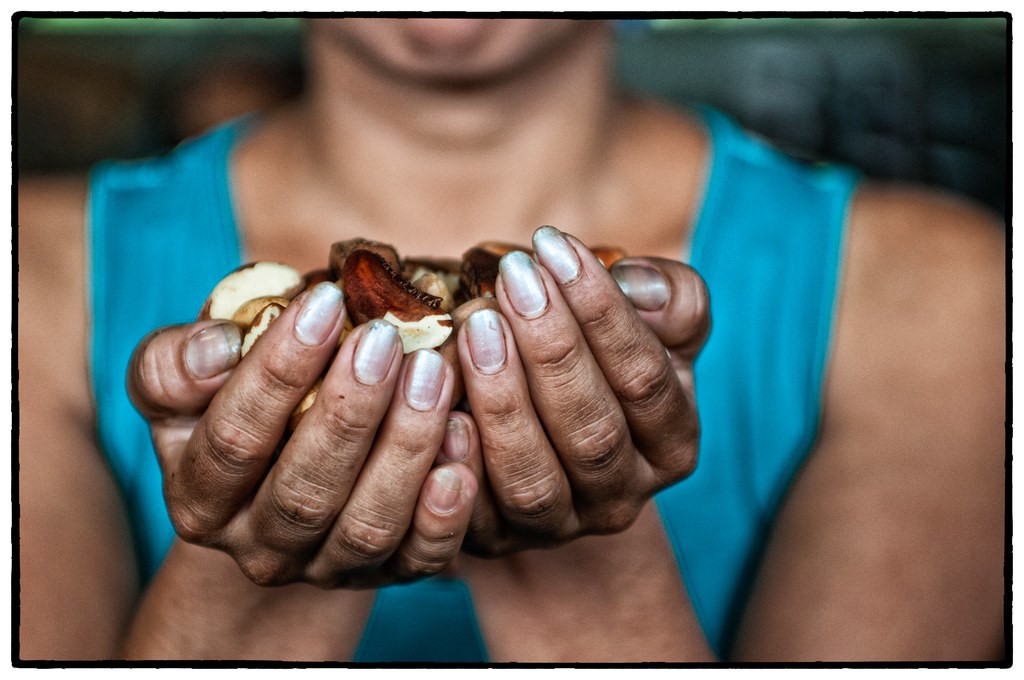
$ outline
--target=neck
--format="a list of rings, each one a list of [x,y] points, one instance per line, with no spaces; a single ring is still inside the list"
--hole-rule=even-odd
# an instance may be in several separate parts
[[[312,205],[346,223],[330,227],[386,237],[406,242],[410,231],[451,241],[455,247],[498,237],[522,242],[538,225],[551,222],[572,230],[585,208],[599,178],[617,104],[610,76],[610,42],[604,28],[596,27],[579,33],[515,75],[485,83],[461,86],[405,81],[314,35],[310,42],[310,95],[294,120],[307,142],[303,155]]]

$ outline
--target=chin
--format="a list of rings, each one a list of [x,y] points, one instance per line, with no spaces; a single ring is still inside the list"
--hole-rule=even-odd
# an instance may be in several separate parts
[[[349,19],[315,20],[310,22],[310,35],[332,39],[345,46],[359,58],[377,68],[404,79],[439,84],[469,84],[499,79],[518,72],[603,22],[553,19],[448,19],[420,17],[405,19]]]

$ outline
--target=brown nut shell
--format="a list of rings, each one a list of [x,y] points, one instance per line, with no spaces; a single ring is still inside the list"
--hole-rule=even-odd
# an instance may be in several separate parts
[[[397,327],[406,353],[421,348],[432,348],[440,346],[449,336],[452,330],[451,316],[441,310],[441,298],[422,292],[405,280],[380,256],[368,250],[355,249],[346,258],[342,272],[341,280],[345,293],[346,307],[354,325],[361,325],[373,319],[384,319]]]
[[[437,274],[431,271],[424,271],[414,279],[410,279],[411,285],[422,292],[441,299],[440,309],[449,314],[454,308],[454,299],[451,290],[446,282]]]
[[[199,319],[220,319],[231,320],[238,309],[245,303],[254,298],[269,296],[277,296],[290,299],[303,290],[304,284],[302,275],[294,268],[280,262],[260,261],[243,265],[222,278],[214,287],[200,312]]]
[[[369,251],[381,257],[393,271],[402,271],[402,266],[396,250],[391,245],[359,238],[333,243],[330,249],[328,269],[336,280],[344,281],[343,272],[345,263],[349,256],[357,250]]]
[[[304,286],[303,291],[308,291],[320,283],[327,282],[336,282],[336,278],[329,268],[321,268],[310,271],[304,274],[303,278],[304,282]]]
[[[486,241],[481,243],[477,244],[476,248],[487,251],[500,257],[510,252],[517,251],[525,252],[532,256],[532,250],[523,246],[506,242],[494,241]]]
[[[501,255],[485,248],[475,247],[466,251],[463,256],[460,282],[463,294],[468,299],[483,297],[493,297],[495,293],[495,287]]]
[[[238,308],[231,319],[244,330],[250,329],[257,315],[270,304],[275,304],[284,309],[291,301],[287,298],[279,296],[261,296],[247,301]]]
[[[460,281],[462,261],[454,258],[431,258],[418,257],[403,259],[402,276],[409,281],[416,281],[425,273],[429,272],[436,275],[444,282],[451,294],[453,301],[453,308],[465,300],[461,298],[461,286]]]
[[[285,306],[272,301],[264,304],[254,316],[251,323],[242,336],[241,356],[244,357],[252,348],[256,342],[266,331],[269,327],[280,315],[284,311]]]

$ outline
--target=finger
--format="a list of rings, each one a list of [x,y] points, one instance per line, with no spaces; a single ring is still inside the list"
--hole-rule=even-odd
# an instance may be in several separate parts
[[[435,350],[418,350],[406,356],[388,411],[378,431],[377,437],[342,510],[308,569],[308,574],[315,582],[332,583],[338,574],[382,564],[395,551],[408,530],[419,493],[444,438],[453,381],[453,370]]]
[[[463,324],[474,311],[483,308],[499,309],[496,302],[492,297],[477,297],[464,302],[454,309],[451,314],[453,325],[452,332],[438,350],[454,369],[456,381],[454,390],[452,408],[456,407],[465,396],[465,388],[463,383],[457,342],[459,331]]]
[[[237,521],[245,526],[249,543],[259,543],[286,563],[293,564],[320,542],[346,501],[391,401],[402,360],[402,345],[395,326],[381,320],[376,320],[356,329],[349,335],[324,378],[314,403],[284,447],[255,496],[249,512]]]
[[[230,321],[206,321],[192,324],[166,327],[155,331],[142,340],[133,352],[126,378],[127,390],[134,405],[147,420],[152,421],[168,417],[197,415],[205,409],[213,396],[226,380],[230,371],[240,359],[241,338],[238,327]]]
[[[336,347],[344,319],[344,306],[340,290],[332,284],[319,284],[308,294],[296,299],[268,329],[214,397],[209,408],[202,416],[180,461],[171,462],[174,472],[165,483],[165,493],[175,526],[183,536],[201,539],[224,526],[259,483],[282,438],[291,412],[322,372]]]
[[[613,392],[585,340],[579,324],[563,298],[550,274],[522,253],[510,253],[501,259],[496,295],[514,335],[529,381],[531,398],[573,484],[574,495],[591,502],[599,502],[606,508],[610,497],[631,495],[626,485],[636,483],[643,472],[643,462],[633,445],[625,417]],[[587,285],[585,272],[578,269],[576,277]],[[625,338],[619,341],[623,345],[631,339]]]
[[[503,522],[487,483],[481,448],[479,431],[472,417],[468,413],[452,411],[449,415],[444,441],[435,464],[458,463],[465,466],[473,475],[478,487],[470,519],[467,539],[463,543],[463,549],[479,555],[495,556],[503,553],[503,545],[506,541]]]
[[[540,260],[549,263],[559,280],[559,287],[603,373],[615,394],[628,423],[632,441],[661,474],[662,480],[675,480],[690,473],[696,464],[698,424],[692,391],[686,389],[662,343],[621,293],[600,262],[577,240],[550,227],[538,230],[534,238]],[[672,303],[671,296],[661,304],[666,316],[674,312],[679,316],[683,307],[680,303]],[[696,320],[697,324],[686,327],[695,331],[702,323],[698,317],[686,316],[676,325],[683,326]],[[680,333],[674,339],[689,343],[695,336]],[[664,261],[666,271],[682,271],[683,267],[677,263],[674,268]],[[684,281],[686,277],[680,274],[673,280]],[[566,275],[574,269],[575,276]]]
[[[406,581],[439,573],[453,561],[459,552],[468,527],[478,489],[477,477],[463,464],[445,464],[432,470],[425,481],[414,512],[411,528],[389,562],[388,570],[397,581]]]
[[[655,333],[666,347],[679,351],[689,359],[694,359],[707,337],[711,326],[709,294],[704,281],[694,269],[677,261],[649,257],[645,258],[625,258],[613,264],[610,271],[620,288],[630,300],[640,316]]]
[[[528,382],[508,325],[502,315],[490,309],[481,309],[470,315],[458,338],[461,366],[473,417],[479,428],[487,485],[503,519],[530,533],[573,533],[578,527],[569,482],[558,456],[551,446],[531,401]]]
[[[459,411],[453,411],[448,414],[445,436],[436,460],[437,465],[448,463],[460,463],[465,464],[475,473],[482,473],[482,463],[480,451],[479,433],[471,416],[467,413]]]

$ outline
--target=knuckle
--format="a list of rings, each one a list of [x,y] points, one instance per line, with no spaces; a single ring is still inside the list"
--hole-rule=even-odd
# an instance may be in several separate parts
[[[628,328],[622,313],[622,307],[613,303],[613,298],[603,296],[596,299],[576,312],[577,320],[586,337],[609,338],[613,339],[622,337]]]
[[[205,447],[216,465],[225,473],[232,476],[243,474],[251,469],[251,467],[262,459],[258,444],[260,435],[255,433],[243,419],[226,417],[226,415],[213,415],[209,420],[205,430],[207,447]]]
[[[574,455],[575,465],[581,474],[589,478],[601,478],[606,477],[615,470],[622,458],[622,452],[627,443],[628,438],[626,429],[620,425],[614,417],[607,416],[589,426],[589,432],[581,432],[578,441]]]
[[[699,437],[687,438],[674,444],[658,467],[661,479],[661,487],[686,479],[696,471],[699,460]]]
[[[693,474],[697,468],[699,457],[699,451],[698,438],[695,437],[680,444],[673,459],[677,461],[676,472],[680,480],[686,478]]]
[[[618,304],[615,297],[608,295],[596,295],[588,298],[587,303],[574,310],[574,314],[580,326],[588,336],[592,332],[602,335],[606,334],[612,326],[617,326],[623,304]]]
[[[568,334],[557,333],[543,340],[538,347],[533,363],[539,374],[548,376],[569,375],[575,374],[578,370],[584,355],[582,342],[578,342],[575,336]]]
[[[392,470],[397,475],[405,476],[413,473],[417,466],[427,458],[433,460],[441,446],[440,436],[425,432],[422,428],[417,431],[393,431],[387,443],[388,456],[392,458]]]
[[[239,567],[245,576],[256,585],[263,587],[271,587],[285,585],[294,581],[294,566],[286,556],[277,553],[261,550],[253,551],[242,558],[236,559]]]
[[[415,578],[432,575],[440,572],[450,563],[457,553],[458,543],[456,536],[452,531],[442,535],[422,536],[410,546],[409,550],[402,557],[398,571],[401,576],[407,578]]]
[[[618,398],[639,408],[649,407],[663,402],[665,398],[671,395],[678,382],[675,372],[664,362],[653,363],[649,362],[632,372],[616,390]]]
[[[393,553],[401,539],[401,535],[396,527],[385,524],[378,524],[350,517],[342,521],[336,538],[337,550],[346,562],[358,564],[381,562]]]
[[[153,342],[149,342],[137,351],[135,363],[134,378],[134,388],[142,402],[154,405],[161,408],[173,406],[176,401],[175,397],[180,391],[180,386],[174,375],[168,375],[168,364]]]
[[[556,511],[560,508],[563,491],[558,474],[553,472],[544,475],[523,485],[508,490],[504,497],[504,509],[509,518],[521,523],[532,526],[549,523],[556,519]]]
[[[198,509],[195,503],[169,502],[167,508],[170,521],[177,535],[188,544],[207,545],[213,542],[214,532],[221,527]]]
[[[594,347],[599,349],[600,354],[613,362],[628,362],[636,357],[639,348],[643,348],[643,343],[650,342],[649,335],[650,331],[631,308],[626,309],[603,299],[595,303],[596,312],[579,319],[580,328],[588,342]]]
[[[344,408],[340,406],[341,401],[335,399],[321,400],[319,401],[325,405],[317,418],[317,425],[323,442],[331,449],[336,449],[339,445],[345,448],[349,448],[363,446],[374,437],[379,422],[367,414],[364,409]]]
[[[333,518],[334,508],[329,499],[330,491],[312,480],[305,479],[298,473],[286,468],[270,488],[269,501],[274,514],[291,532],[303,535],[315,535],[323,531]]]
[[[611,534],[620,533],[631,527],[639,515],[641,505],[637,503],[626,499],[620,499],[603,504],[599,511],[591,513],[593,516],[588,523],[591,533],[602,534]]]
[[[260,386],[261,391],[269,395],[280,395],[286,399],[290,398],[293,394],[301,391],[303,395],[309,389],[311,381],[302,366],[302,361],[295,361],[293,356],[286,352],[274,352],[263,362],[257,364],[256,380]]]
[[[487,429],[500,433],[522,431],[524,414],[528,412],[529,406],[524,395],[516,390],[494,390],[481,395],[472,401],[473,417],[478,422],[487,424]]]

